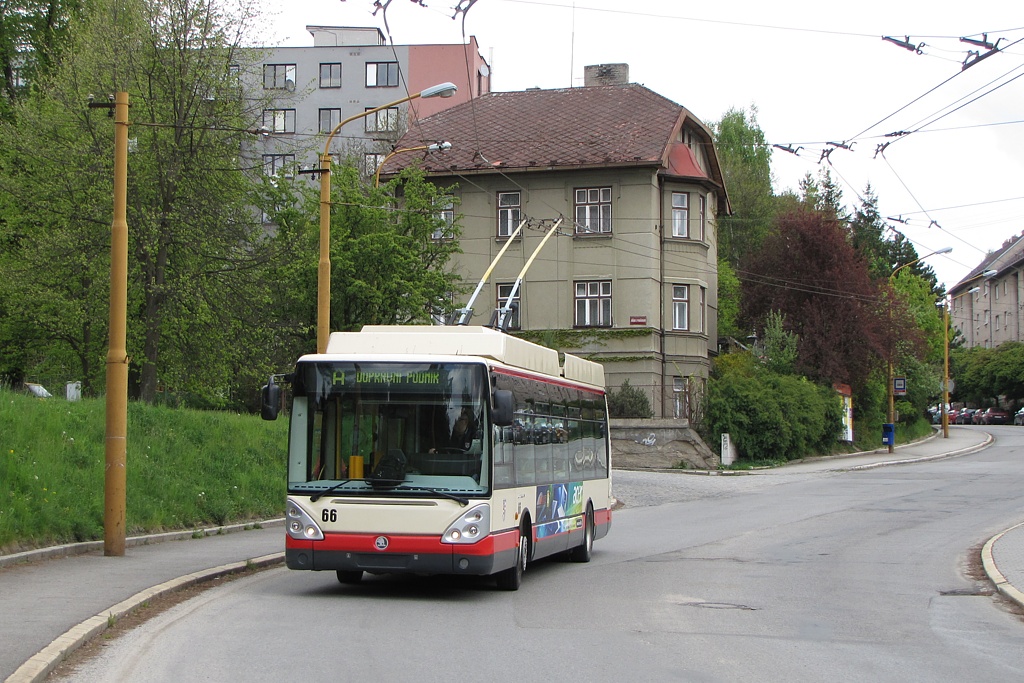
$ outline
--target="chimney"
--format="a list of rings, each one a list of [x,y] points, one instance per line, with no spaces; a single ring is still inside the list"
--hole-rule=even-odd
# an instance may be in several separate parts
[[[623,85],[629,83],[629,64],[621,63],[615,64],[606,64],[585,66],[584,71],[584,87],[604,85]]]

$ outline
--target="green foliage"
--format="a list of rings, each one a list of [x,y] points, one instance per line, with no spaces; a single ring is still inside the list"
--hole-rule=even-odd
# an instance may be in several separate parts
[[[785,315],[777,311],[770,311],[767,315],[765,320],[762,344],[763,361],[767,369],[778,374],[793,374],[798,352],[798,335],[785,330]]]
[[[770,162],[771,156],[770,149],[758,124],[756,107],[751,106],[749,111],[732,109],[725,113],[720,121],[711,125],[715,135],[715,144],[733,211],[732,215],[718,215],[717,225],[720,259],[736,264],[748,254],[756,252],[764,239],[771,231],[775,213],[773,200]]]
[[[279,517],[284,499],[284,476],[287,421],[265,422],[255,416],[173,409],[134,402],[129,404],[127,455],[127,535]],[[70,403],[59,399],[42,400],[0,389],[0,541],[0,552],[60,543],[102,539],[103,533],[105,449],[105,402],[95,398]]]
[[[830,388],[816,385],[804,378],[772,372],[762,366],[749,354],[729,354],[716,360],[714,373],[708,383],[706,417],[702,435],[709,444],[721,443],[721,434],[729,433],[741,459],[750,460],[794,459],[828,452],[834,448],[841,429],[841,403],[838,394]]]
[[[996,403],[1000,396],[1012,401],[1024,400],[1024,342],[1006,342],[994,349],[980,347],[952,349],[950,357],[951,375],[956,383],[955,400],[977,405],[990,405]]]
[[[741,289],[741,283],[730,263],[725,258],[718,258],[718,330],[719,336],[739,339],[747,337],[749,333],[739,325],[739,320]]]
[[[612,418],[651,418],[653,414],[649,398],[642,390],[630,386],[629,379],[625,379],[618,391],[609,391],[607,397],[609,413]]]

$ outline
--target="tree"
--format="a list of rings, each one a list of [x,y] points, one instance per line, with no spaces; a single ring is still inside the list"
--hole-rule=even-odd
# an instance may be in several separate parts
[[[331,264],[331,330],[352,331],[368,324],[426,324],[453,311],[453,295],[461,291],[461,278],[453,271],[450,260],[459,250],[460,227],[451,190],[439,188],[426,180],[422,170],[410,167],[377,189],[360,176],[356,159],[332,171]],[[284,232],[294,236],[292,257],[276,271],[275,279],[289,317],[287,325],[298,332],[304,321],[315,321],[319,226],[315,211],[295,211],[294,206],[314,207],[319,198],[314,187],[282,183],[275,188],[280,194],[274,204],[284,208],[273,216]],[[304,343],[315,339],[315,328],[306,327]],[[451,223],[445,215],[446,207],[451,207]]]
[[[257,210],[251,182],[238,158],[244,134],[260,104],[245,101],[233,80],[231,67],[246,60],[238,48],[250,16],[225,14],[216,3],[194,0],[98,0],[76,31],[64,60],[36,84],[33,96],[18,106],[15,122],[4,128],[0,181],[12,190],[12,202],[4,207],[7,276],[31,261],[39,268],[32,275],[47,305],[38,311],[28,284],[8,291],[5,303],[46,348],[65,356],[72,349],[91,389],[99,375],[91,369],[106,334],[105,308],[108,228],[111,222],[112,122],[100,111],[85,108],[88,95],[128,91],[132,97],[131,134],[134,143],[129,166],[129,348],[133,393],[146,401],[154,400],[160,387],[203,397],[206,403],[224,404],[241,371],[254,369],[253,358],[244,351],[246,338],[259,332],[258,321],[265,312],[269,285],[261,273],[273,255]],[[259,372],[271,363],[264,357]]]
[[[81,0],[20,0],[13,2],[2,0],[0,4],[0,120],[8,120],[12,113],[12,107],[15,102],[23,99],[30,89],[30,84],[47,75],[62,53],[70,33],[70,27],[81,19],[85,2]]]
[[[919,256],[910,241],[883,219],[878,211],[877,198],[869,184],[865,189],[860,207],[856,209],[849,225],[855,249],[862,254],[869,264],[869,271],[873,279],[880,280],[889,276],[902,265],[914,262]],[[920,261],[904,269],[926,279],[935,295],[940,297],[942,293],[933,270],[926,262]]]
[[[853,248],[840,221],[828,214],[803,208],[779,217],[778,231],[766,240],[760,253],[747,259],[741,272],[743,283],[742,318],[762,331],[770,311],[780,311],[784,316],[786,330],[798,336],[798,355],[795,370],[823,383],[844,383],[856,387],[862,385],[878,362],[886,331],[879,318],[880,297],[868,275],[866,263]]]
[[[771,151],[757,122],[757,108],[751,105],[749,117],[745,110],[729,109],[720,121],[712,125],[715,135],[715,144],[733,211],[732,215],[720,215],[717,220],[719,256],[733,264],[739,263],[744,256],[757,250],[760,244],[771,231],[775,213],[774,209],[770,163]]]

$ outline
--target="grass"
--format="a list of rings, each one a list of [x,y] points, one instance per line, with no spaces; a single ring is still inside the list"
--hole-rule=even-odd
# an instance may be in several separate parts
[[[227,524],[281,516],[285,493],[286,421],[264,422],[257,416],[187,410],[131,402],[128,407],[126,469],[127,535]],[[0,388],[0,554],[52,544],[103,539],[105,447],[105,400],[85,399],[72,403],[59,398],[41,399]]]

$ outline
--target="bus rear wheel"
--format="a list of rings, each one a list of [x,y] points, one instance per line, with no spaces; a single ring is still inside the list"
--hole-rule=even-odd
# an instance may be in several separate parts
[[[349,571],[337,570],[336,572],[338,581],[343,584],[357,584],[361,582],[363,574],[363,571]]]
[[[497,587],[502,590],[513,591],[518,590],[522,582],[522,577],[527,565],[529,549],[529,542],[528,537],[524,530],[520,528],[515,566],[497,573],[496,580]]]
[[[584,538],[582,544],[573,548],[569,552],[569,556],[572,561],[582,563],[590,562],[592,556],[592,552],[594,539],[594,517],[593,508],[588,504],[584,522]]]

